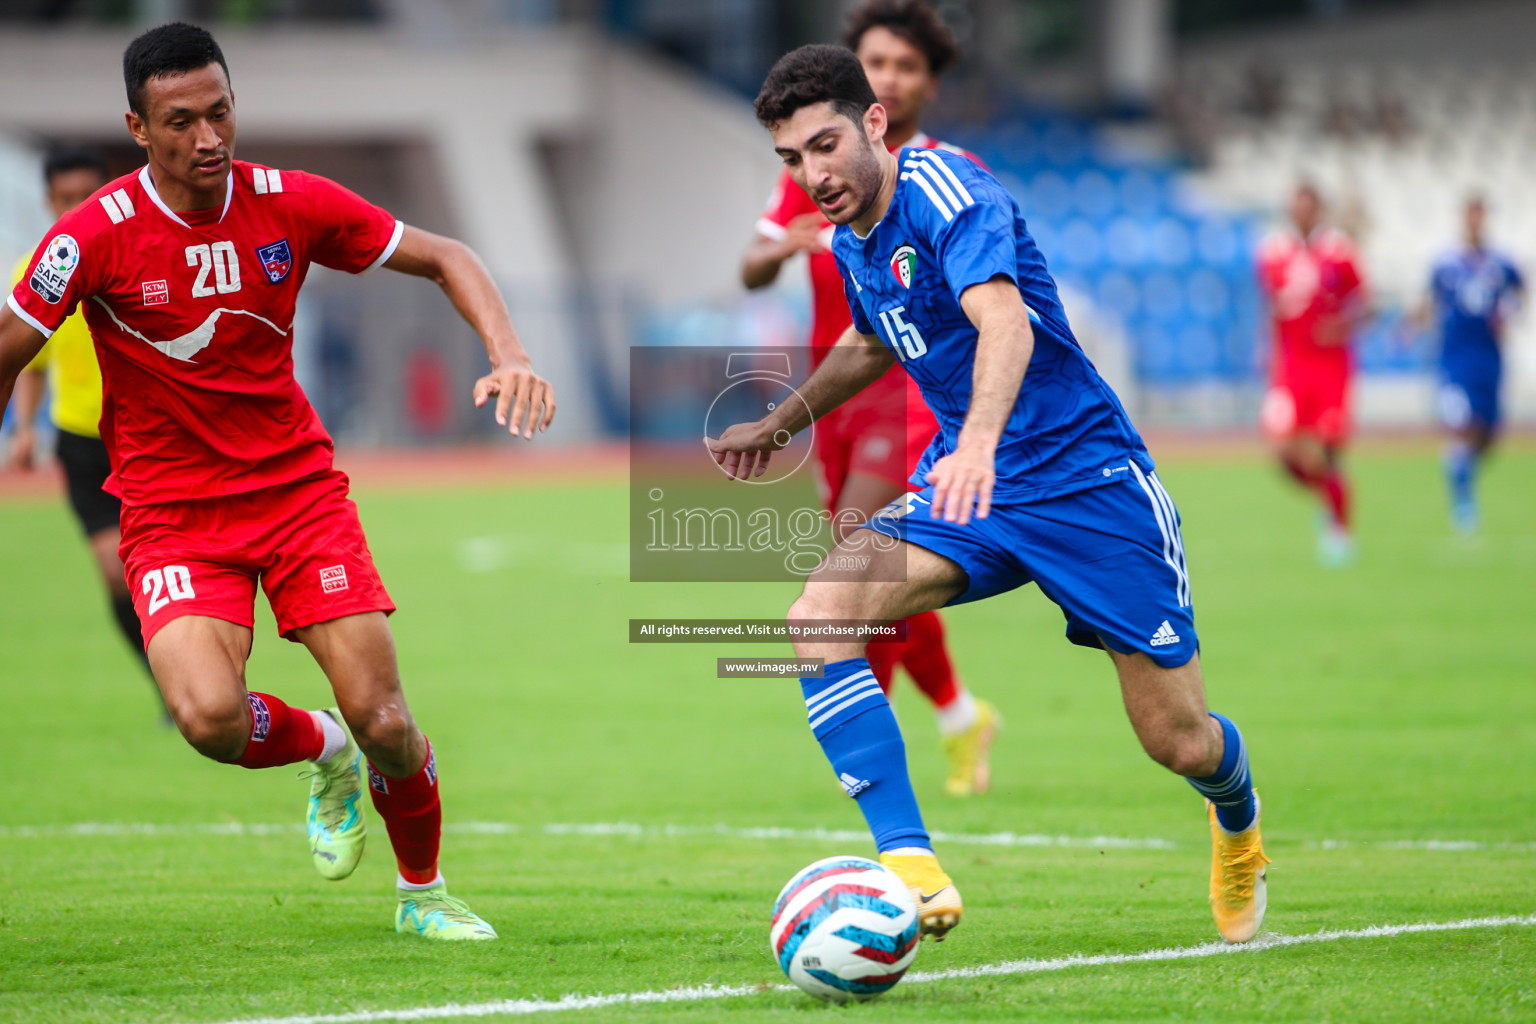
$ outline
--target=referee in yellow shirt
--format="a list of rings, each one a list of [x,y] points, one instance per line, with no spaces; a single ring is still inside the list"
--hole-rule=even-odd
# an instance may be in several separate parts
[[[102,489],[110,470],[106,447],[99,434],[103,386],[94,346],[82,312],[78,310],[60,326],[30,366],[18,377],[13,394],[15,429],[7,460],[12,469],[32,468],[36,440],[33,426],[46,383],[51,390],[50,418],[57,429],[57,457],[66,478],[69,501],[85,533],[109,593],[118,626],[148,670],[140,627],[118,552],[120,499]],[[44,165],[48,204],[56,220],[85,201],[109,180],[105,158],[92,152],[71,150],[49,154]],[[30,254],[17,265],[11,283],[13,288],[30,261]]]

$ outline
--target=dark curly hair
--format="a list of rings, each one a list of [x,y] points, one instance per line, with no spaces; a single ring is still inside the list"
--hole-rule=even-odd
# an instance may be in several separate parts
[[[926,55],[931,74],[939,75],[959,57],[959,48],[951,31],[927,0],[869,0],[850,14],[844,37],[845,45],[856,52],[863,37],[871,28],[883,27],[912,44]]]
[[[201,27],[181,22],[171,22],[146,31],[133,40],[124,52],[123,63],[124,81],[130,108],[142,117],[147,113],[143,101],[144,86],[152,78],[184,74],[215,63],[222,67],[228,82],[229,69],[221,50],[209,32]]]
[[[823,102],[830,102],[835,110],[857,124],[861,123],[864,113],[878,101],[860,62],[850,50],[837,45],[818,44],[800,47],[780,58],[769,72],[753,105],[757,118],[766,127],[785,121],[801,108]]]

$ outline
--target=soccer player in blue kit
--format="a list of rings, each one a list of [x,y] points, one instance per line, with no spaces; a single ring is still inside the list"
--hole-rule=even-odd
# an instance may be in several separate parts
[[[941,425],[906,494],[853,532],[810,578],[788,615],[797,620],[893,620],[950,604],[983,599],[1035,582],[1064,612],[1071,642],[1106,650],[1115,664],[1128,716],[1146,752],[1205,796],[1214,846],[1210,897],[1219,932],[1230,942],[1246,942],[1260,929],[1265,907],[1265,867],[1256,797],[1241,734],[1231,720],[1207,711],[1177,512],[1127,414],[1073,338],[1045,264],[1016,203],[991,174],[963,157],[936,150],[884,149],[885,116],[854,54],[836,46],[808,46],[787,54],[769,71],[755,108],[790,174],[836,227],[833,243],[854,323],[800,391],[805,403],[782,403],[759,422],[736,424],[705,443],[730,478],[756,477],[787,440],[899,362],[915,378]],[[934,854],[910,783],[898,723],[869,669],[862,642],[797,641],[798,657],[824,659],[824,677],[802,679],[810,726],[837,775],[866,818],[885,865],[905,880],[917,901],[923,934],[940,939],[962,918],[962,898]]]
[[[1524,282],[1521,273],[1507,256],[1488,247],[1485,236],[1486,206],[1481,196],[1472,196],[1464,205],[1464,246],[1438,260],[1431,278],[1431,300],[1441,341],[1439,404],[1440,419],[1450,435],[1444,459],[1454,528],[1465,536],[1475,532],[1480,518],[1474,483],[1478,466],[1492,442],[1500,420],[1499,390],[1502,376],[1502,342],[1504,323],[1523,298]]]

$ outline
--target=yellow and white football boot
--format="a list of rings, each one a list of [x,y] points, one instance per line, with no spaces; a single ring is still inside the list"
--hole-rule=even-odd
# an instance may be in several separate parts
[[[951,878],[941,868],[935,855],[930,853],[905,855],[882,853],[879,858],[881,865],[893,872],[906,883],[917,905],[920,931],[923,937],[931,936],[937,941],[943,941],[949,931],[958,925],[963,913],[961,897]]]
[[[1227,832],[1218,822],[1214,805],[1207,801],[1208,814],[1212,835],[1213,855],[1209,897],[1217,927],[1223,938],[1230,943],[1246,943],[1255,936],[1262,924],[1266,908],[1266,866],[1271,860],[1264,855],[1260,832],[1258,796],[1255,792],[1255,819],[1248,830],[1235,834]]]

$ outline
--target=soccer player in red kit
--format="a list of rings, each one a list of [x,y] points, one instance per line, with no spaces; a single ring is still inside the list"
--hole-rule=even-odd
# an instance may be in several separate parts
[[[1294,191],[1289,212],[1293,228],[1275,233],[1263,242],[1258,259],[1259,281],[1272,309],[1274,345],[1269,386],[1261,410],[1261,426],[1274,443],[1281,465],[1300,484],[1318,493],[1326,518],[1318,540],[1318,559],[1330,568],[1348,564],[1355,552],[1349,517],[1349,487],[1340,459],[1351,430],[1350,389],[1353,368],[1349,345],[1351,332],[1365,312],[1365,286],[1355,245],[1344,233],[1322,223],[1322,202],[1316,187],[1304,182]]]
[[[860,523],[907,491],[910,477],[939,426],[911,377],[895,366],[881,378],[816,426],[814,451],[821,494],[840,540]],[[918,129],[922,110],[935,94],[939,74],[959,55],[952,35],[927,0],[870,0],[851,13],[844,42],[857,56],[891,123],[884,140],[892,151],[905,147],[958,149],[928,137]],[[935,707],[949,769],[945,790],[958,797],[987,791],[990,782],[989,749],[1000,719],[991,703],[974,698],[955,675],[938,612],[928,612],[908,618],[906,640],[870,643],[868,656],[874,676],[888,693],[896,666],[902,665]],[[785,171],[757,228],[757,236],[743,257],[742,280],[750,290],[772,284],[785,261],[803,251],[809,260],[813,302],[811,357],[814,368],[851,324],[847,297],[829,245],[833,226]],[[909,266],[893,266],[892,273],[912,273]]]
[[[327,879],[349,876],[361,856],[366,829],[360,797],[366,783],[399,865],[396,931],[434,939],[494,939],[494,929],[448,892],[437,865],[442,820],[435,757],[403,697],[387,615],[394,608],[376,572],[343,474],[332,468],[333,444],[294,379],[291,346],[296,296],[312,263],[357,273],[381,266],[435,280],[484,341],[493,368],[473,388],[477,406],[495,397],[497,419],[526,438],[547,427],[555,409],[550,387],[533,372],[498,293],[479,259],[460,243],[416,230],[326,178],[234,161],[235,107],[226,61],[213,38],[201,28],[176,22],[139,35],[124,52],[128,130],[149,159],[141,171],[110,182],[54,226],[0,313],[0,410],[19,372],[76,305],[83,308],[99,357],[105,389],[101,428],[113,468],[107,486],[122,499],[121,549],[153,672],[178,729],[196,750],[215,760],[255,769],[309,761],[308,829],[313,862]],[[305,711],[245,685],[257,581],[266,593],[283,637],[305,644],[332,684],[337,708]]]

